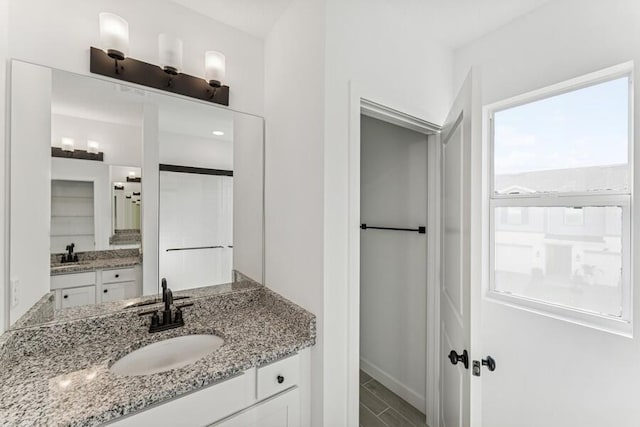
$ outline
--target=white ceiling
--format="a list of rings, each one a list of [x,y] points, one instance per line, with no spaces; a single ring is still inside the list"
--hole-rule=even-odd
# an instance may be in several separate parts
[[[448,46],[454,49],[466,44],[488,33],[529,12],[550,0],[395,0],[391,2],[383,0],[385,7],[393,6],[404,9],[403,12],[422,15],[426,26],[430,27],[430,32]],[[176,3],[216,20],[258,37],[264,38],[292,0],[171,0]],[[371,8],[375,8],[375,1],[371,0]]]
[[[292,0],[172,0],[173,2],[193,10],[199,13],[260,38],[264,38],[289,5]]]
[[[420,11],[425,17],[425,24],[430,27],[431,33],[452,49],[456,49],[501,27],[517,18],[530,12],[551,0],[414,0],[420,6]]]

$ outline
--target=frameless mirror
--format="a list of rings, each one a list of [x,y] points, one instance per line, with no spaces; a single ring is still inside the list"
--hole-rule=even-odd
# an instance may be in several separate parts
[[[12,60],[11,79],[10,245],[9,298],[5,307],[11,328],[27,327],[53,321],[89,316],[157,300],[161,278],[166,278],[171,289],[187,297],[192,289],[243,280],[263,281],[263,118],[206,103],[168,94]]]

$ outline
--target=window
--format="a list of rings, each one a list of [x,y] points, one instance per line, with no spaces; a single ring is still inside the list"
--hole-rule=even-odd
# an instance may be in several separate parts
[[[630,291],[631,281],[631,162],[632,64],[617,67],[487,107],[491,147],[489,204],[490,210],[490,295],[520,306],[597,325],[630,331],[631,307]]]

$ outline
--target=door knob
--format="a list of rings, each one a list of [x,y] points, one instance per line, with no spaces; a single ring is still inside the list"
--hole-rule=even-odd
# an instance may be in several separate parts
[[[458,362],[462,362],[466,370],[469,366],[469,361],[468,354],[467,350],[463,350],[462,354],[457,354],[456,350],[451,350],[448,356],[449,359],[453,365],[457,365]]]
[[[490,356],[488,356],[484,359],[482,359],[482,365],[487,367],[490,372],[492,372],[495,370],[496,366],[495,360]]]

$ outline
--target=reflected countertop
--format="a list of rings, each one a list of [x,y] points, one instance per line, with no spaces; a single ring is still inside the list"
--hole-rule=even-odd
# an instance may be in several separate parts
[[[132,267],[142,263],[142,258],[138,249],[120,249],[116,250],[112,250],[81,252],[77,253],[79,261],[75,262],[60,262],[61,258],[63,254],[52,254],[50,272],[51,276],[58,275],[85,272],[101,269],[110,269]]]
[[[261,285],[236,288],[229,287],[207,293],[204,288],[187,301],[195,303],[184,311],[185,327],[149,335],[147,316],[137,315],[151,307],[143,306],[83,319],[8,332],[0,338],[0,361],[3,367],[0,373],[0,425],[94,426],[202,388],[256,366],[261,366],[315,344],[315,316]],[[117,360],[131,351],[153,342],[189,334],[215,334],[226,340],[220,349],[188,366],[156,374],[134,377],[121,377],[111,373],[108,368]]]

